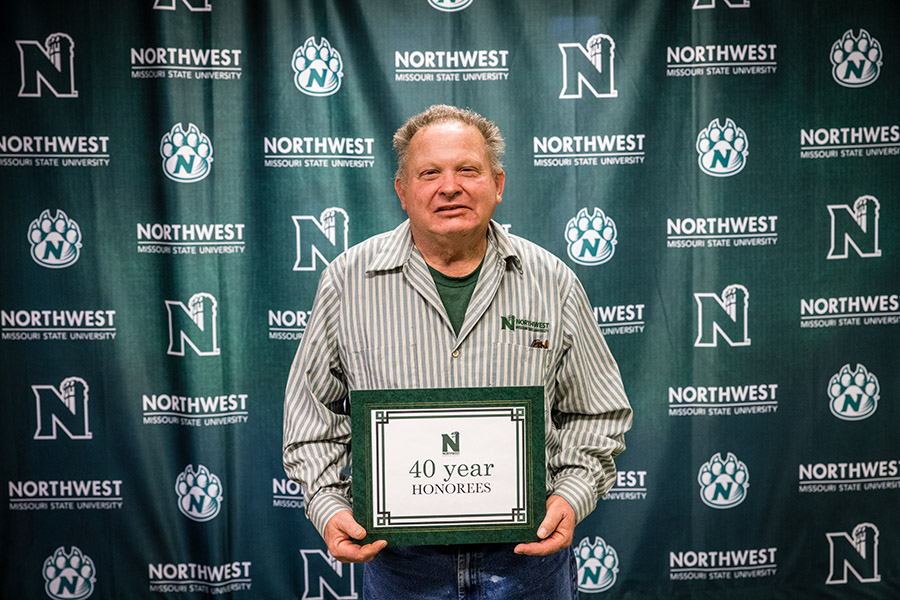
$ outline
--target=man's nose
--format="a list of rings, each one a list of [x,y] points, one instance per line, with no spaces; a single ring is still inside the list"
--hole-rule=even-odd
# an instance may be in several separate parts
[[[456,172],[448,172],[443,174],[441,180],[441,185],[440,190],[443,195],[451,197],[458,195],[461,191],[461,187],[458,180]]]

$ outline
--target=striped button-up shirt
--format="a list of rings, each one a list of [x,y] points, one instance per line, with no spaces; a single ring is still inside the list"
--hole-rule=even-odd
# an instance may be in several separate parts
[[[546,250],[506,232],[494,222],[489,225],[487,254],[459,334],[455,334],[423,257],[413,243],[408,220],[393,231],[376,236],[340,254],[322,273],[310,320],[291,367],[285,395],[283,457],[287,476],[303,485],[307,514],[320,533],[336,511],[351,508],[349,469],[351,435],[349,390],[519,386],[543,386],[545,394],[547,493],[561,495],[573,507],[578,522],[594,509],[597,499],[615,483],[614,457],[624,449],[624,434],[631,426],[632,412],[624,392],[618,368],[598,328],[584,289],[570,268]]]

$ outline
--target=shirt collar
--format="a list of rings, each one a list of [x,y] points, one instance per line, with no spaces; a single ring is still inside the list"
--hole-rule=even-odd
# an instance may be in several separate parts
[[[376,253],[367,265],[366,272],[370,273],[393,270],[401,268],[407,263],[415,246],[411,237],[409,220],[408,219],[392,231],[385,234],[381,250]],[[488,243],[488,252],[493,251],[501,258],[511,264],[521,273],[522,271],[521,260],[516,252],[509,236],[499,224],[492,220],[487,233]]]
[[[496,222],[492,220],[488,231],[489,248],[493,247],[499,256],[506,261],[508,265],[513,265],[520,274],[523,272],[520,258],[517,253],[510,237],[506,230]]]
[[[408,219],[392,231],[385,233],[380,249],[372,258],[366,266],[366,274],[370,273],[398,269],[406,263],[414,247],[410,230],[409,220]]]

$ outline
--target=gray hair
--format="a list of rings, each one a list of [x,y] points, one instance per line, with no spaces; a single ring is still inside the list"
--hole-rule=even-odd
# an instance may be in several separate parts
[[[433,105],[426,110],[411,117],[397,130],[393,137],[393,147],[398,159],[397,179],[405,173],[409,145],[415,133],[434,123],[457,122],[475,127],[483,136],[493,175],[502,171],[503,167],[501,159],[505,148],[505,144],[498,127],[493,123],[474,111],[447,105]]]

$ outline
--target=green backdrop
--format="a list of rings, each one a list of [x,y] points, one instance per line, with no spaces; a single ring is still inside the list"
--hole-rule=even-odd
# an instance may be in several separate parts
[[[778,3],[759,0],[568,1],[412,0],[376,2],[144,0],[128,2],[7,2],[0,11],[0,177],[2,181],[0,348],[2,380],[2,475],[9,492],[0,527],[3,598],[136,598],[141,597],[358,598],[363,568],[333,563],[302,510],[303,495],[281,468],[282,395],[289,365],[306,324],[321,268],[348,246],[392,228],[405,217],[393,192],[392,133],[407,117],[437,102],[469,107],[496,121],[505,136],[507,185],[497,222],[561,256],[580,276],[620,369],[636,415],[616,485],[575,534],[581,594],[628,598],[892,598],[900,595],[900,490],[898,180],[900,145],[898,4],[888,1]]]

